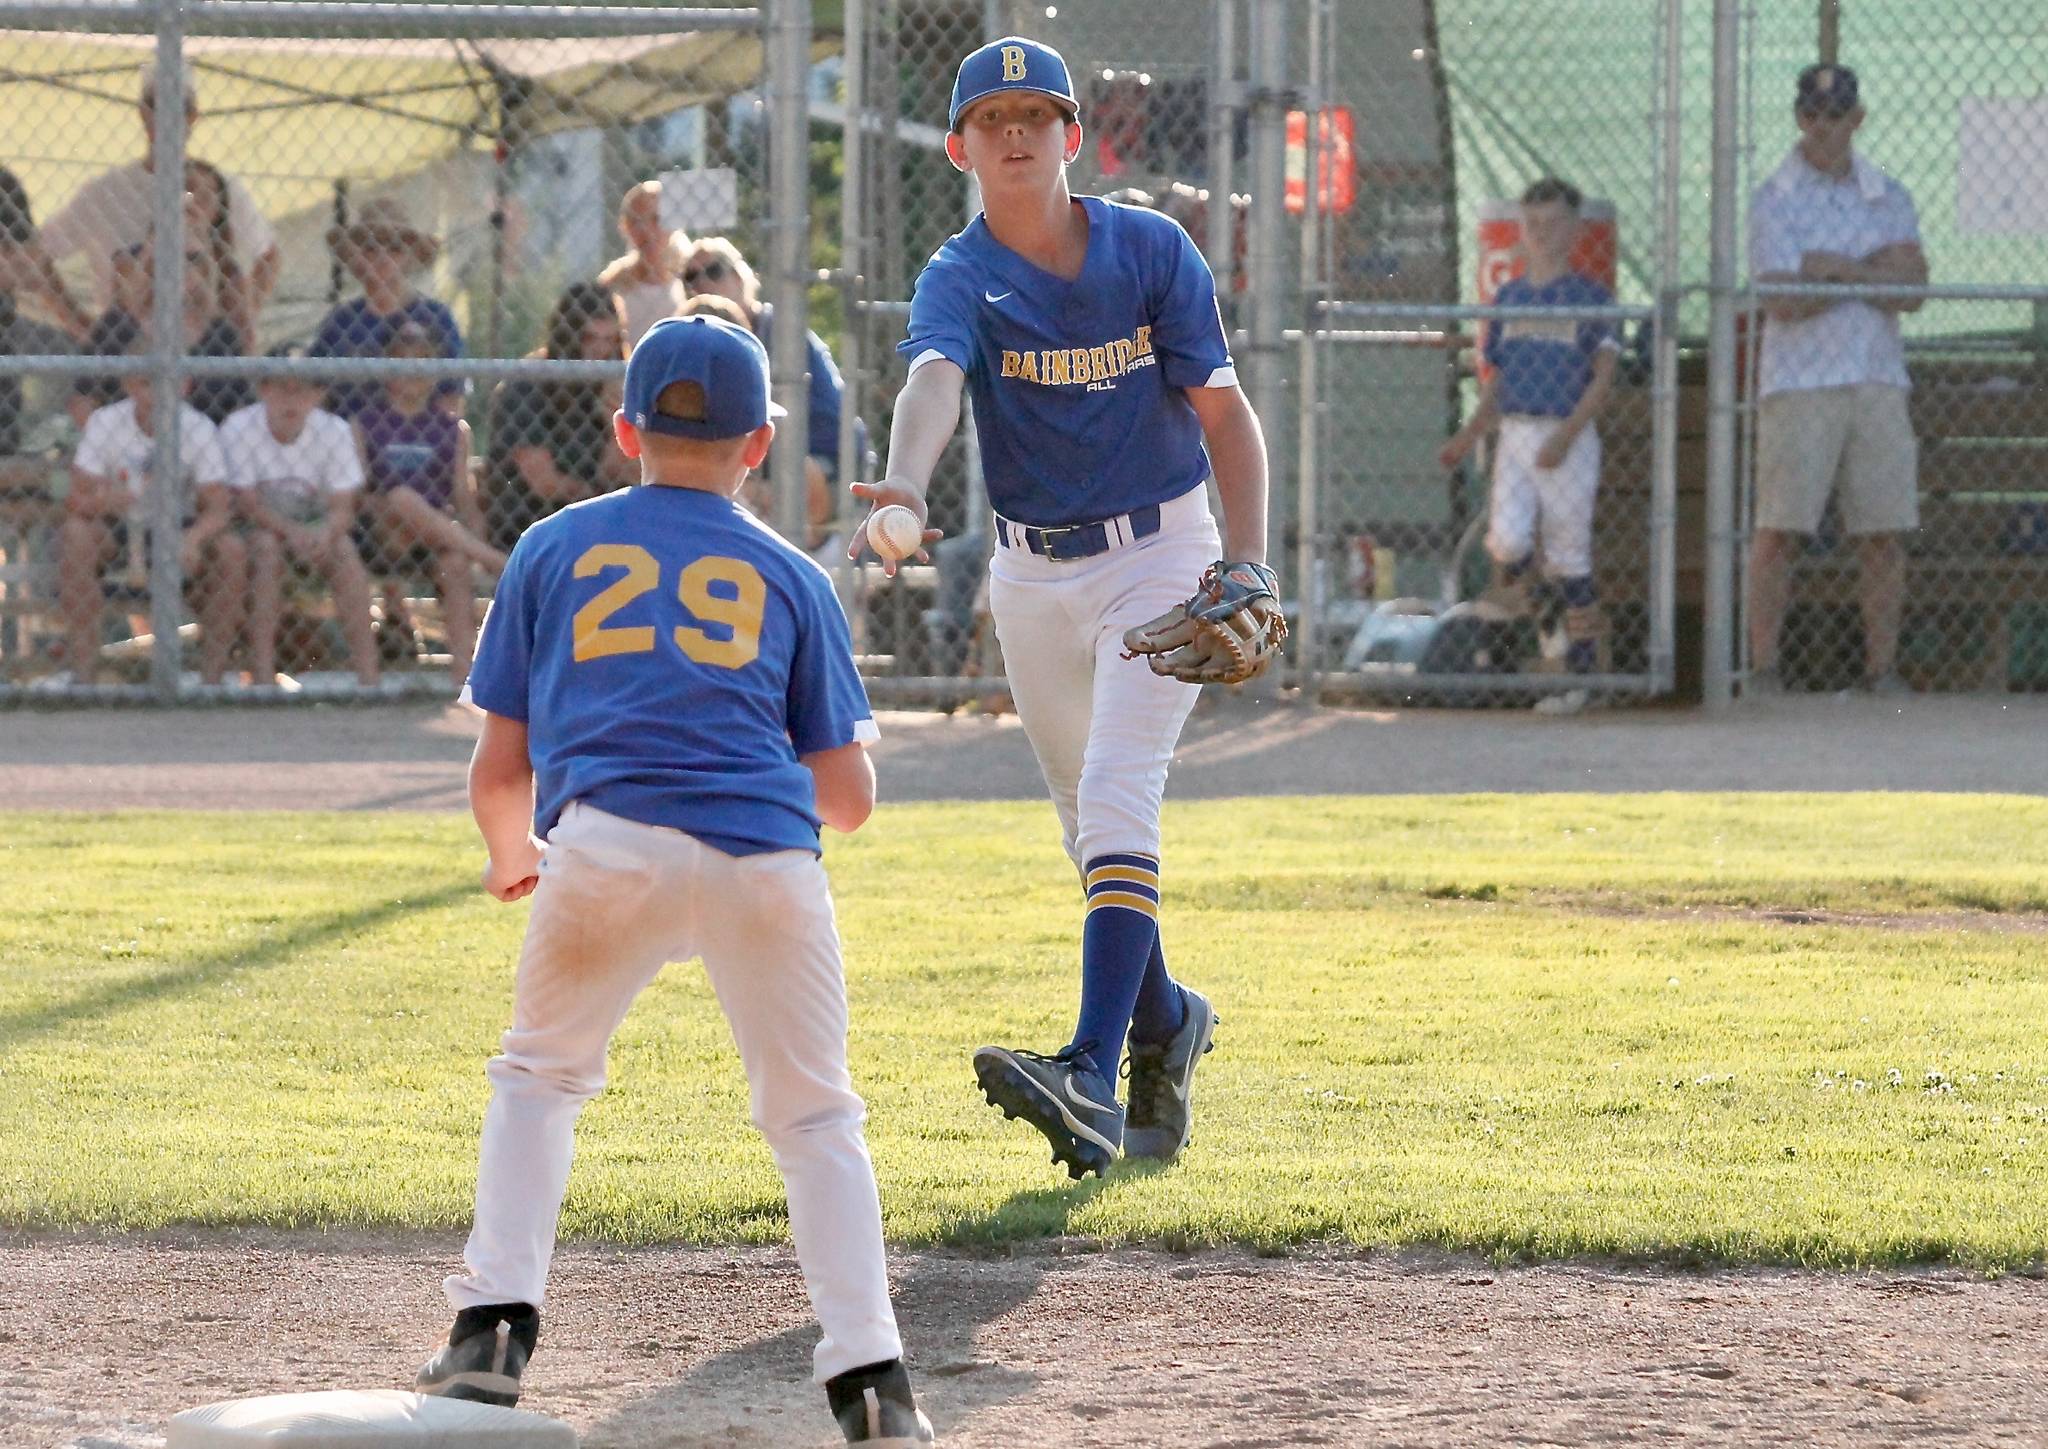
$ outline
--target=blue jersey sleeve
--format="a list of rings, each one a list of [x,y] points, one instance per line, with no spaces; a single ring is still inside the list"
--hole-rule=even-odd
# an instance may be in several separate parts
[[[824,462],[829,475],[836,466],[844,389],[844,383],[828,348],[815,332],[807,332],[808,369],[810,375],[807,448],[810,454]]]
[[[1481,324],[1484,330],[1483,359],[1488,367],[1497,370],[1501,364],[1501,348],[1506,328],[1501,319],[1489,318]],[[1491,304],[1498,306],[1527,305],[1526,289],[1519,279],[1511,279],[1497,288]]]
[[[800,633],[792,658],[787,697],[787,717],[791,742],[800,757],[857,742],[866,743],[878,737],[864,685],[856,669],[847,621],[827,578],[820,573],[804,576],[802,597],[794,601]]]
[[[976,354],[973,329],[975,310],[973,287],[957,265],[949,265],[937,257],[921,271],[914,288],[908,334],[897,350],[914,365],[927,353],[935,353],[960,366],[964,372],[972,372]]]
[[[525,723],[529,718],[530,688],[538,607],[531,581],[534,550],[527,535],[518,542],[500,578],[482,630],[466,690],[470,703],[490,713]]]
[[[1589,358],[1604,347],[1619,345],[1614,323],[1609,320],[1588,320],[1580,324],[1578,342],[1581,349]],[[1585,304],[1595,306],[1607,306],[1613,303],[1613,296],[1604,285],[1591,279],[1586,279],[1583,289]]]
[[[1155,265],[1152,269],[1150,307],[1154,319],[1152,340],[1168,384],[1184,388],[1235,384],[1235,374],[1218,307],[1213,273],[1185,230],[1168,218],[1157,217],[1153,224]]]

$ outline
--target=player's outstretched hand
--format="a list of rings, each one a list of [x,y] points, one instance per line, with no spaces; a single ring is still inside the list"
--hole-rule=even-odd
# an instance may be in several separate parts
[[[537,886],[540,862],[545,848],[545,844],[529,834],[522,846],[514,850],[504,860],[494,855],[487,859],[482,881],[485,890],[499,901],[510,903],[530,895]]]
[[[885,478],[875,483],[856,481],[849,485],[849,491],[856,497],[871,504],[869,518],[878,509],[893,504],[910,508],[922,522],[928,519],[927,503],[919,490],[892,479]],[[850,538],[847,553],[848,559],[858,561],[864,551],[873,551],[882,562],[884,574],[893,577],[899,562],[886,557],[873,547],[869,539],[867,519],[863,519]],[[929,562],[927,547],[942,536],[941,531],[927,526],[923,533],[923,545],[914,554],[900,562]]]

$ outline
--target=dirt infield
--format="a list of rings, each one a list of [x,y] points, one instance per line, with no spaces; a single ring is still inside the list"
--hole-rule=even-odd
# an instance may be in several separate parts
[[[908,1252],[894,1258],[906,1334],[933,1415],[947,1445],[1262,1446],[1289,1444],[2030,1444],[2048,1441],[2048,1282],[1939,1272],[1836,1275],[1765,1269],[1703,1273],[1596,1265],[1497,1268],[1472,1259],[1405,1255],[1175,1255],[1060,1242],[1000,1257]],[[437,1286],[460,1252],[456,1239],[265,1234],[188,1240],[15,1235],[0,1240],[0,1444],[52,1449],[158,1446],[169,1414],[219,1398],[325,1387],[403,1385],[446,1319]],[[1521,715],[1204,709],[1176,757],[1175,795],[1587,790],[1899,789],[2039,792],[2048,787],[2048,700],[1915,700],[1898,707],[1817,698],[1722,718],[1647,710],[1559,721]],[[818,1445],[834,1441],[807,1376],[813,1329],[787,1252],[569,1247],[559,1259],[529,1406],[568,1420],[592,1449]],[[0,805],[20,809],[202,808],[459,809],[475,717],[452,707],[0,714]],[[890,714],[877,756],[885,799],[1036,798],[1041,786],[1015,720]]]
[[[1693,711],[1632,709],[1557,721],[1523,712],[1415,711],[1372,713],[1285,706],[1261,710],[1230,702],[1197,710],[1176,756],[1170,794],[1177,799],[1271,794],[1689,790],[1944,790],[2037,793],[2048,790],[2048,696],[1882,700],[1818,697],[1712,717]],[[454,706],[0,713],[0,808],[459,809],[478,716]],[[876,755],[883,799],[1039,798],[1043,788],[1015,718],[889,712]]]
[[[2048,1286],[2036,1280],[1973,1281],[1952,1273],[1662,1272],[1567,1265],[1506,1269],[1446,1258],[1179,1256],[1054,1244],[1005,1258],[914,1255],[899,1260],[896,1287],[927,1406],[947,1445],[1014,1446],[1615,1444],[2034,1444],[2048,1423],[2048,1384],[2039,1371]],[[180,1244],[156,1240],[19,1239],[0,1247],[0,1337],[11,1365],[0,1386],[0,1434],[9,1445],[111,1449],[161,1444],[159,1425],[177,1410],[220,1398],[317,1388],[402,1386],[446,1322],[437,1287],[460,1245],[269,1236]],[[761,1449],[837,1442],[807,1376],[814,1333],[788,1253],[568,1250],[559,1260],[526,1406],[567,1420],[590,1449]]]

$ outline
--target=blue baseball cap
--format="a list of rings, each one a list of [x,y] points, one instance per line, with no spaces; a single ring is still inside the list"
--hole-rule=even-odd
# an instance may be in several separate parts
[[[747,434],[787,411],[769,398],[769,362],[765,349],[751,331],[707,314],[660,320],[641,338],[628,359],[621,406],[626,418],[637,430],[702,440],[717,440]],[[655,403],[664,389],[679,381],[695,382],[703,389],[705,414],[700,420],[659,412]]]
[[[1071,118],[1078,118],[1078,107],[1067,65],[1060,53],[1047,45],[1019,36],[1009,36],[989,43],[969,54],[959,67],[951,98],[949,126],[957,128],[962,112],[975,102],[994,93],[1019,90],[1039,92],[1051,96],[1066,108]]]

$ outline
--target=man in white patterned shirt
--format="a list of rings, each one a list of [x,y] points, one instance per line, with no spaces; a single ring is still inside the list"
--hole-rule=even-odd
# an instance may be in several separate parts
[[[1779,693],[1778,644],[1788,600],[1791,564],[1803,537],[1818,530],[1829,492],[1839,483],[1843,526],[1857,542],[1865,642],[1864,688],[1883,695],[1907,692],[1895,669],[1904,580],[1902,534],[1917,528],[1917,447],[1906,408],[1909,387],[1897,314],[1920,307],[1916,300],[1846,301],[1775,298],[1766,303],[1760,363],[1755,534],[1749,563],[1750,694]],[[1755,281],[1923,285],[1929,276],[1913,202],[1903,186],[1853,150],[1853,137],[1864,118],[1856,75],[1845,65],[1819,64],[1801,71],[1793,112],[1802,137],[1778,170],[1757,189],[1750,209],[1750,266]]]

